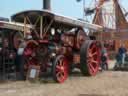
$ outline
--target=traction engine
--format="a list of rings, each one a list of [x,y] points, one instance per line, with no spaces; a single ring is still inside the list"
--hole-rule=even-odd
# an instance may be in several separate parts
[[[30,11],[22,12],[14,15],[12,18],[13,21],[25,23],[25,25],[30,23],[34,26],[33,30],[28,35],[25,31],[24,34],[24,41],[20,44],[18,52],[24,59],[24,62],[21,63],[25,66],[25,72],[28,72],[29,68],[34,65],[35,66],[39,66],[40,68],[39,72],[39,76],[42,76],[48,74],[52,75],[53,79],[58,82],[60,83],[64,82],[67,78],[70,72],[75,68],[76,68],[80,69],[83,75],[93,76],[96,75],[99,69],[100,61],[100,52],[99,43],[98,41],[90,40],[83,28],[84,26],[91,29],[100,29],[100,26],[97,26],[89,24],[79,20],[76,20],[58,15],[55,14],[47,11],[31,10]],[[22,15],[22,14],[26,14],[27,15]]]

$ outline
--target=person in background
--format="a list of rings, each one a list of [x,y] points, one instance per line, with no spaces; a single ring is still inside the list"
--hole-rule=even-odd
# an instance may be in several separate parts
[[[108,70],[108,56],[107,49],[104,47],[103,46],[101,53],[101,66],[102,70]]]
[[[122,57],[120,58],[121,60],[121,64],[119,64],[123,66],[125,62],[126,53],[127,51],[124,45],[125,44],[122,44],[119,49],[118,52],[118,54]]]

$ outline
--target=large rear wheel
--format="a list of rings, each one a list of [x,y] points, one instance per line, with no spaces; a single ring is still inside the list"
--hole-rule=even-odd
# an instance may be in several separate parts
[[[56,82],[61,83],[62,83],[67,79],[69,71],[69,65],[68,61],[63,55],[59,55],[55,60],[55,61],[53,65],[53,77]]]
[[[100,61],[100,49],[97,45],[97,43],[98,42],[89,40],[85,42],[82,46],[80,52],[80,69],[83,75],[93,76],[96,75],[99,69]]]

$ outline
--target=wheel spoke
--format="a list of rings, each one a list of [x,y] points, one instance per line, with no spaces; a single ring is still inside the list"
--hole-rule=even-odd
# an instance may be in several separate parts
[[[88,52],[88,56],[92,58],[93,56],[97,55],[97,51],[93,52],[90,48],[91,51]]]
[[[92,57],[93,56],[97,55],[97,52],[93,52],[95,53],[92,53]]]
[[[62,73],[61,71],[60,76],[62,80],[65,76],[65,73],[63,72]]]
[[[92,60],[93,63],[97,64],[98,62],[99,61]]]
[[[57,72],[61,70],[61,68],[58,64],[56,67],[56,70]]]
[[[91,64],[89,64],[90,70],[93,72],[95,72],[95,69],[93,65]]]
[[[60,66],[63,66],[63,60],[60,60]]]

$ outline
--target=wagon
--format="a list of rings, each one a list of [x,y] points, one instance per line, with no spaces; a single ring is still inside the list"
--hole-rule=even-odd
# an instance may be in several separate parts
[[[30,34],[26,34],[26,27],[24,27],[24,34],[23,32],[24,39],[23,37],[24,42],[23,42],[19,45],[18,50],[20,53],[24,58],[24,62],[21,63],[25,66],[25,71],[28,71],[31,66],[38,66],[40,67],[39,74],[51,74],[51,75],[55,81],[60,83],[64,82],[67,78],[69,74],[74,68],[78,68],[84,76],[92,76],[96,75],[99,70],[100,62],[100,42],[95,40],[91,40],[89,36],[86,33],[85,29],[88,29],[92,31],[94,30],[97,31],[102,31],[102,27],[94,24],[90,24],[83,21],[68,17],[56,14],[49,11],[43,10],[29,10],[21,12],[20,12],[13,15],[11,18],[12,21],[23,23],[25,25],[29,24],[33,26],[32,30],[31,30]]]

